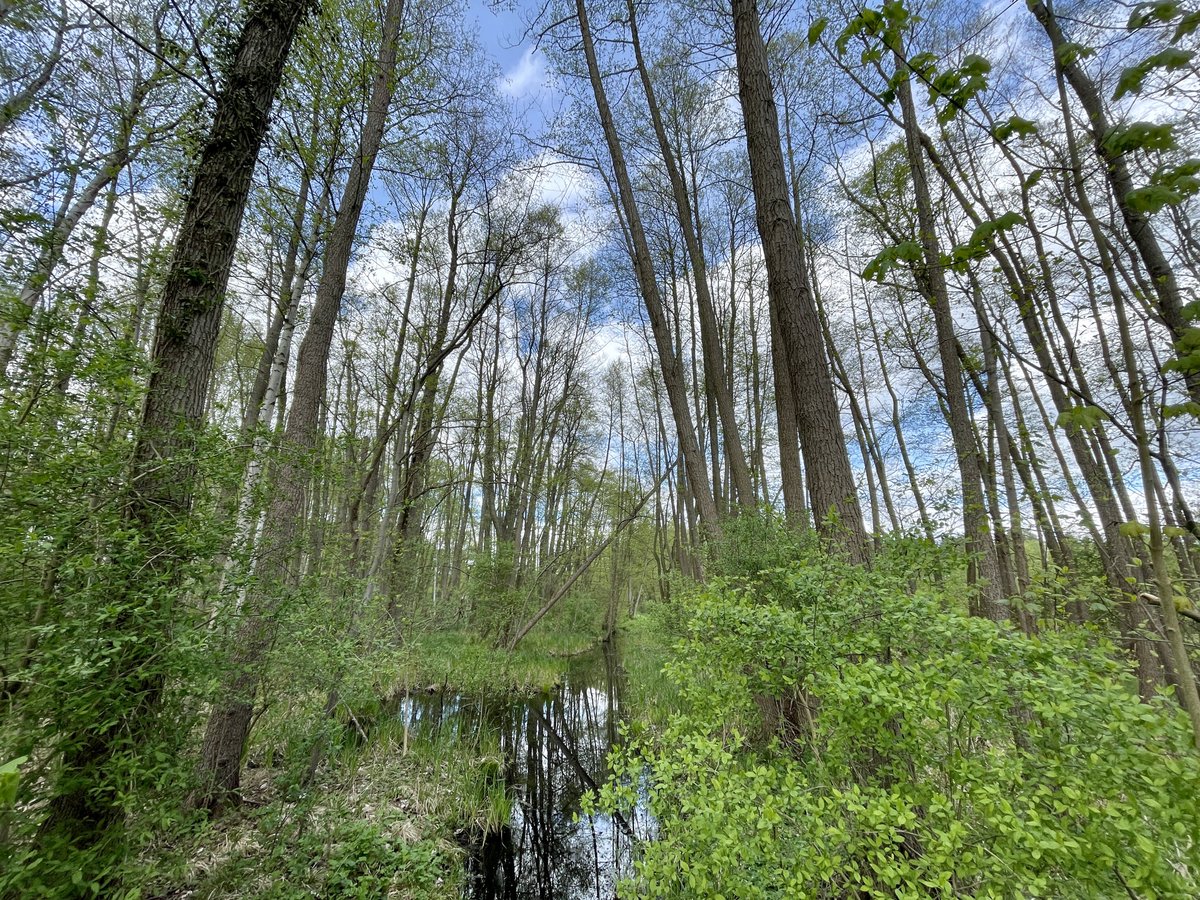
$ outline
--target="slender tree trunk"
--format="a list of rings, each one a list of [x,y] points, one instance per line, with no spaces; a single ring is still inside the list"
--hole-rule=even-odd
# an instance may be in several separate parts
[[[966,401],[965,388],[947,287],[943,270],[934,214],[919,134],[919,126],[906,66],[901,51],[897,48],[894,55],[899,86],[897,90],[905,129],[905,143],[913,185],[920,240],[924,255],[924,266],[921,274],[932,308],[948,408],[948,420],[959,469],[962,494],[964,531],[969,558],[969,578],[977,587],[977,596],[972,599],[972,612],[998,621],[1002,619],[1000,572],[995,543],[988,526],[986,501],[982,487],[982,476],[971,417]]]
[[[1064,75],[1087,115],[1094,151],[1100,162],[1127,231],[1147,272],[1157,303],[1157,312],[1171,333],[1172,340],[1178,342],[1193,328],[1186,315],[1184,299],[1173,269],[1156,236],[1147,215],[1130,204],[1129,197],[1135,187],[1124,154],[1112,151],[1109,140],[1111,128],[1099,91],[1077,59],[1078,54],[1065,52],[1067,42],[1051,4],[1034,0],[1028,5],[1051,42],[1056,69]],[[1200,402],[1200,372],[1188,372],[1187,388],[1193,399]],[[1070,117],[1070,110],[1064,107],[1063,117]]]
[[[631,39],[640,80],[647,100],[651,121],[670,183],[677,216],[691,265],[696,294],[706,384],[719,416],[721,433],[738,502],[744,507],[754,507],[755,498],[748,465],[737,425],[732,396],[727,383],[716,319],[715,308],[708,281],[707,267],[693,221],[693,212],[686,185],[678,166],[664,126],[656,97],[642,53],[634,0],[627,0]]]
[[[682,365],[671,338],[648,244],[635,198],[623,151],[613,119],[596,56],[584,0],[576,0],[575,7],[591,86],[609,152],[633,251],[633,261],[640,292],[649,317],[670,408],[675,424],[689,486],[697,504],[701,521],[710,536],[716,536],[720,530],[716,504],[690,413]]]

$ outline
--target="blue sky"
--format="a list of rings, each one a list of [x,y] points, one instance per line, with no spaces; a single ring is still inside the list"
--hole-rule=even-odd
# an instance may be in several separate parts
[[[478,32],[481,45],[496,61],[512,84],[515,92],[522,93],[532,82],[539,80],[544,69],[542,60],[532,53],[532,41],[524,38],[525,27],[519,14],[508,10],[497,10],[486,0],[469,0],[467,7],[467,17],[478,22]]]

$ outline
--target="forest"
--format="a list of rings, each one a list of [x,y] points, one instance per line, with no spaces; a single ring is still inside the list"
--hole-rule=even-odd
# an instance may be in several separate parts
[[[0,0],[0,898],[686,898],[1191,900],[1200,892],[1200,231],[1200,5],[1169,0]]]

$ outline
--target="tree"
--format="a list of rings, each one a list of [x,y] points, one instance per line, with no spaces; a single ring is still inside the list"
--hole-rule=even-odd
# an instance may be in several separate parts
[[[689,410],[681,361],[672,341],[649,248],[621,143],[616,129],[598,62],[584,0],[575,0],[575,16],[579,27],[589,80],[617,185],[617,199],[628,232],[638,287],[648,314],[690,489],[694,496],[703,526],[713,535],[719,531],[717,509]]]
[[[302,522],[309,476],[306,463],[318,437],[320,408],[326,393],[330,345],[345,289],[351,254],[376,159],[385,132],[394,94],[405,0],[388,0],[383,16],[381,44],[375,65],[366,119],[324,254],[322,273],[308,327],[300,347],[283,445],[272,479],[272,498],[267,510],[262,539],[265,549],[257,574],[263,596],[250,598],[237,636],[226,699],[213,709],[206,731],[201,764],[202,785],[193,802],[216,809],[226,803],[239,787],[243,750],[249,734],[261,665],[272,638],[272,617],[287,592],[297,587],[299,572],[295,564],[296,538]]]
[[[306,0],[264,0],[251,8],[239,36],[195,174],[163,292],[152,361],[153,367],[132,462],[124,510],[139,558],[113,566],[113,591],[128,603],[107,640],[135,628],[140,638],[99,673],[110,709],[94,724],[62,738],[63,765],[43,828],[44,836],[87,848],[119,832],[118,810],[106,779],[113,753],[127,734],[145,734],[153,725],[163,677],[152,665],[153,657],[170,635],[172,591],[141,594],[136,581],[144,579],[161,588],[171,584],[173,568],[188,561],[188,550],[177,539],[190,510],[194,487],[196,435],[202,429],[226,286],[254,167],[290,46],[307,6]]]
[[[866,561],[868,553],[865,529],[841,427],[841,421],[815,303],[809,285],[794,215],[789,200],[774,96],[756,0],[733,0],[732,7],[738,84],[756,204],[756,218],[766,260],[770,295],[786,353],[811,503],[818,529],[831,535],[853,561]]]

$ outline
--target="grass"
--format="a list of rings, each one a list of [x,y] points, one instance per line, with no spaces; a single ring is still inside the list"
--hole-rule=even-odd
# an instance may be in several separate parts
[[[203,827],[173,848],[159,848],[160,858],[174,861],[145,892],[152,896],[213,898],[261,897],[276,900],[317,896],[334,899],[357,897],[403,897],[418,900],[444,900],[460,896],[462,853],[447,822],[464,815],[461,780],[470,769],[464,761],[449,766],[431,755],[412,753],[405,756],[390,735],[382,734],[361,750],[339,754],[308,787],[300,790],[286,769],[250,769],[245,780],[246,803]]]
[[[515,652],[497,649],[465,631],[415,635],[402,649],[392,651],[362,684],[344,682],[343,704],[332,720],[322,714],[323,692],[301,692],[265,712],[256,730],[243,785],[245,804],[210,822],[149,849],[142,896],[210,898],[220,900],[252,896],[280,900],[304,897],[400,897],[435,900],[461,896],[464,863],[463,836],[496,830],[512,820],[513,799],[506,787],[500,736],[486,727],[408,730],[394,703],[398,696],[436,691],[489,700],[520,699],[553,691],[583,654],[596,647],[596,635],[550,627],[532,634]],[[628,672],[628,700],[638,716],[653,720],[670,706],[670,688],[660,671],[670,645],[669,622],[652,609],[621,628],[622,661]],[[300,780],[314,741],[324,740],[328,751],[312,783]]]
[[[493,647],[471,634],[457,631],[417,635],[406,645],[391,685],[392,694],[431,688],[474,696],[522,695],[531,696],[551,691],[560,684],[571,657],[595,645],[595,637],[554,634],[531,636],[513,652]]]
[[[627,716],[651,724],[661,724],[677,705],[677,687],[662,672],[677,638],[671,619],[672,613],[666,604],[651,605],[623,626],[620,633],[621,647],[621,663],[626,672],[625,709]]]

